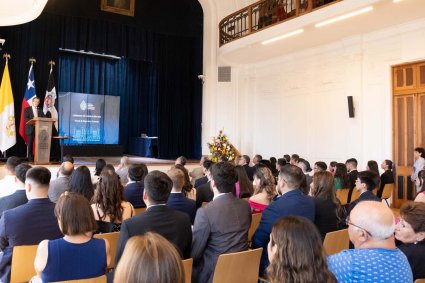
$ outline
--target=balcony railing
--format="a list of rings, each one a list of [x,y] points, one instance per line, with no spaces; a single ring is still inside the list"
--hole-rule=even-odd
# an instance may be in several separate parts
[[[297,17],[334,3],[342,1],[343,0],[262,0],[240,10],[224,18],[219,24],[220,36],[220,46],[232,41],[256,32],[290,19]]]

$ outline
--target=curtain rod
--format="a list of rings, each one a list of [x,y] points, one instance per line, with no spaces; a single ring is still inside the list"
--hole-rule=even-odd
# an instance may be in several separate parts
[[[95,53],[95,52],[80,50],[81,51],[70,49],[59,48],[60,51],[77,54],[81,54],[90,56],[94,56],[106,58],[110,59],[119,60],[122,58],[114,55]]]

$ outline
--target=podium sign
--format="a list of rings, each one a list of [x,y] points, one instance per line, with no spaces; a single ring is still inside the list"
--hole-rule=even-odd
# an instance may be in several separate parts
[[[36,117],[26,123],[29,125],[35,125],[35,133],[34,146],[35,150],[34,159],[34,164],[49,164],[50,160],[50,153],[52,133],[52,126],[56,121],[56,119],[50,118],[40,118]]]

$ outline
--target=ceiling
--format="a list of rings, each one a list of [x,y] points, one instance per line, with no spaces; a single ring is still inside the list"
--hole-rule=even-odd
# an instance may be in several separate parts
[[[224,63],[235,65],[253,64],[270,60],[303,50],[335,42],[339,42],[344,39],[352,38],[354,36],[364,34],[409,22],[419,19],[425,18],[425,0],[405,0],[395,3],[391,0],[345,0],[323,8],[291,20],[273,26],[265,30],[258,32],[224,45],[218,49],[218,54],[219,60]],[[373,10],[367,13],[325,26],[316,29],[315,24],[324,20],[349,13],[369,6],[373,6]],[[262,41],[276,37],[301,28],[305,30],[303,33],[277,41],[267,45],[261,45]]]

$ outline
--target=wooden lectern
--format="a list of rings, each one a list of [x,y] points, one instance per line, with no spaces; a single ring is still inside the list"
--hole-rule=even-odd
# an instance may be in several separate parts
[[[50,153],[52,133],[52,126],[57,120],[52,118],[46,118],[36,117],[27,122],[28,125],[35,125],[35,133],[34,146],[35,150],[34,159],[34,164],[50,164]]]

